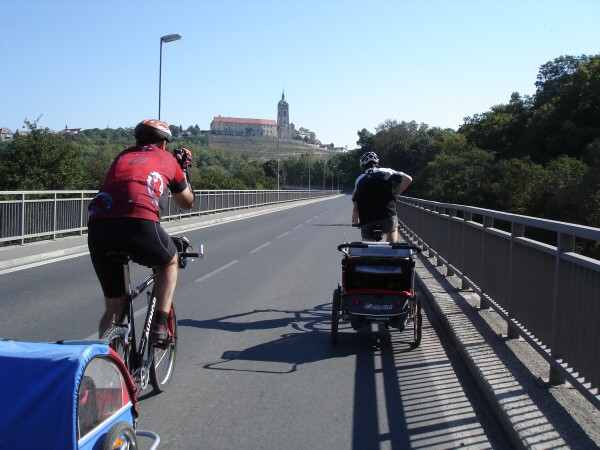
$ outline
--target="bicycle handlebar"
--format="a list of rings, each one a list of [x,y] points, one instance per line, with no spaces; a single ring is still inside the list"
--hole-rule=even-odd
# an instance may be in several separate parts
[[[204,255],[204,248],[203,244],[200,244],[197,252],[187,252],[189,251],[179,253],[180,257],[181,258],[185,259],[186,258],[202,258]]]

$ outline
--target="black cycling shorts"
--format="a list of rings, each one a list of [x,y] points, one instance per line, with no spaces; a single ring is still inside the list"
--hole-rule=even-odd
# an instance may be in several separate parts
[[[372,221],[364,224],[360,224],[361,236],[363,240],[374,240],[373,231],[377,226],[382,225],[382,231],[386,234],[395,230],[398,226],[398,220],[397,216],[393,216],[378,220]]]
[[[149,267],[159,267],[167,265],[173,258],[177,251],[176,247],[171,238],[159,223],[144,219],[126,218],[112,218],[89,222],[88,228],[88,245],[93,265],[101,285],[105,297],[116,298],[125,295],[125,285],[122,264],[107,258],[106,253],[110,251],[124,251],[130,254],[134,262]]]

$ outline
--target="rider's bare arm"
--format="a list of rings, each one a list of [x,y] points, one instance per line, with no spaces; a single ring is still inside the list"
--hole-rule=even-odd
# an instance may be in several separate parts
[[[359,222],[358,207],[357,202],[353,202],[352,222],[354,225],[358,225],[360,221]]]
[[[189,185],[183,192],[179,193],[173,193],[172,195],[175,202],[180,208],[184,209],[188,209],[192,208],[194,201],[194,194]]]
[[[403,174],[402,179],[399,185],[393,192],[393,196],[398,196],[410,185],[412,181],[412,177],[406,174]]]

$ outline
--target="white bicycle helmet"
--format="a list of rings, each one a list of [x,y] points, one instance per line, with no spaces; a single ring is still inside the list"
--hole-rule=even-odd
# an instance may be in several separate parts
[[[376,153],[372,152],[366,152],[361,156],[359,161],[361,166],[364,166],[371,162],[374,162],[375,164],[379,164],[379,159]]]

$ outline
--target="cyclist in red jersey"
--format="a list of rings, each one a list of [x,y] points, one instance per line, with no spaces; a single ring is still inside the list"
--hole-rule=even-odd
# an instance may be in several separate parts
[[[88,245],[93,265],[105,295],[106,308],[99,325],[100,337],[113,323],[115,314],[121,311],[125,289],[122,265],[107,258],[106,253],[114,250],[127,251],[134,261],[145,266],[156,268],[155,294],[157,299],[157,308],[150,336],[155,345],[166,345],[169,341],[167,322],[178,273],[177,249],[171,238],[160,225],[160,198],[168,189],[179,208],[189,209],[193,206],[194,194],[183,169],[191,158],[191,153],[186,149],[176,157],[165,150],[172,137],[168,125],[158,120],[144,120],[137,125],[134,131],[136,146],[126,149],[115,158],[105,178],[103,185],[88,207]]]

